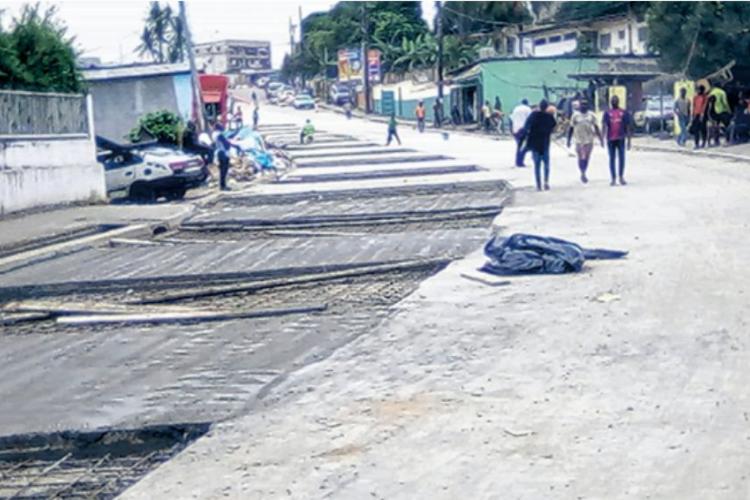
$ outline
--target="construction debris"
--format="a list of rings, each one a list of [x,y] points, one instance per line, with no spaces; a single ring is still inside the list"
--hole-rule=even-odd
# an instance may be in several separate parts
[[[105,314],[62,316],[57,318],[57,323],[65,325],[81,325],[126,323],[130,324],[147,323],[153,324],[164,323],[219,321],[239,319],[271,317],[295,314],[305,314],[325,311],[328,306],[324,304],[318,305],[247,311],[205,311],[183,312],[171,312],[136,314]]]

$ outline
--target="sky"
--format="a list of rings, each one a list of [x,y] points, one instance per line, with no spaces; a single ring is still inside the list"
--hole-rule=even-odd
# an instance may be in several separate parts
[[[299,9],[301,5],[303,17],[313,12],[327,10],[337,2],[326,0],[222,1],[198,0],[188,0],[187,12],[194,42],[198,43],[228,38],[267,40],[271,41],[273,65],[278,68],[289,49],[289,17],[295,25],[299,25]],[[132,62],[139,60],[134,50],[138,44],[149,2],[138,0],[64,0],[54,1],[44,0],[41,6],[54,5],[58,6],[58,17],[65,22],[71,35],[75,35],[77,48],[86,56],[99,58],[106,63]],[[4,10],[2,25],[6,28],[25,2],[12,0],[0,0],[0,10]],[[421,1],[424,16],[430,24],[434,13],[434,1]],[[173,8],[177,10],[177,1],[171,1]]]

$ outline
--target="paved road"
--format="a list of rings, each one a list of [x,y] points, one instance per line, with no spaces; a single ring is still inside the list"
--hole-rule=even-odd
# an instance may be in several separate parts
[[[375,330],[423,280],[482,245],[489,234],[491,221],[500,211],[509,191],[501,176],[464,160],[459,171],[449,155],[436,155],[407,148],[399,153],[340,132],[325,135],[309,149],[291,147],[292,157],[314,154],[314,164],[301,165],[277,181],[234,193],[196,210],[179,229],[144,242],[120,241],[0,269],[0,302],[27,298],[108,303],[158,298],[177,289],[194,289],[207,285],[296,277],[316,272],[418,260],[426,262],[412,268],[247,293],[190,300],[187,305],[235,310],[326,304],[327,310],[321,313],[184,325],[145,325],[61,326],[52,321],[0,327],[0,396],[7,411],[0,413],[0,437],[15,434],[31,437],[32,433],[99,428],[136,428],[144,425],[213,422],[244,414],[294,371],[322,360],[342,346]],[[264,130],[278,141],[296,140],[296,126],[279,126]],[[368,144],[364,155],[351,154],[353,150],[336,145]],[[0,478],[7,473],[0,464]]]
[[[448,154],[501,173],[517,187],[512,205],[495,221],[503,232],[525,231],[565,237],[587,245],[628,249],[631,255],[624,261],[591,263],[578,275],[553,277],[518,277],[507,287],[494,288],[461,278],[483,262],[477,251],[424,283],[398,307],[399,312],[372,332],[338,349],[332,357],[291,374],[250,415],[225,423],[127,492],[124,498],[393,498],[726,499],[749,498],[750,441],[748,301],[750,247],[747,243],[749,175],[748,164],[665,153],[633,152],[629,157],[629,186],[609,188],[603,150],[595,148],[588,186],[579,184],[575,162],[561,149],[552,149],[552,191],[535,193],[530,170],[512,168],[513,144],[471,137],[449,138],[401,129],[404,145],[435,154]],[[311,115],[320,129],[345,131],[372,143],[382,142],[386,126],[324,114],[282,112],[276,119],[299,122]]]

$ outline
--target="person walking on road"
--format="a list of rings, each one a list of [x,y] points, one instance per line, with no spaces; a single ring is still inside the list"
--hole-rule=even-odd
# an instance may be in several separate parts
[[[425,109],[423,101],[419,101],[415,113],[417,121],[417,127],[420,133],[423,133],[425,128]]]
[[[713,105],[707,109],[709,117],[717,126],[715,141],[716,145],[720,145],[720,135],[728,135],[726,132],[730,124],[732,116],[730,107],[728,101],[727,94],[720,84],[716,84],[710,91],[708,95],[709,99],[713,98]]]
[[[525,167],[524,161],[526,153],[525,141],[526,137],[526,130],[525,126],[528,118],[532,111],[528,104],[528,99],[523,99],[520,104],[515,107],[512,112],[510,117],[511,123],[511,131],[517,144],[515,164],[516,167]]]
[[[611,98],[611,104],[610,109],[606,111],[603,117],[603,131],[607,138],[607,142],[609,158],[609,165],[611,180],[611,186],[616,186],[618,177],[621,185],[627,185],[624,177],[625,167],[625,150],[630,148],[631,144],[632,126],[632,120],[629,113],[619,107],[619,99],[616,95]],[[616,159],[619,163],[619,171],[615,169]]]
[[[443,105],[442,100],[439,96],[435,101],[433,105],[433,119],[435,128],[441,128],[443,119]]]
[[[583,99],[579,105],[579,111],[575,111],[571,117],[571,125],[568,132],[567,145],[569,149],[571,145],[571,139],[575,139],[579,169],[581,173],[581,180],[584,184],[588,183],[587,170],[594,143],[594,138],[598,137],[600,144],[604,146],[603,139],[594,114],[589,112],[588,102]]]
[[[387,139],[386,146],[390,145],[392,139],[395,138],[400,146],[401,144],[400,137],[398,136],[397,129],[397,122],[395,116],[395,112],[391,114],[388,124],[388,134]]]
[[[525,127],[527,131],[527,147],[532,152],[536,185],[538,191],[545,190],[549,190],[550,160],[549,152],[550,146],[550,137],[556,125],[556,121],[553,115],[548,112],[549,103],[543,99],[539,105],[539,109],[531,113],[526,121]],[[544,179],[542,185],[542,163],[544,170]]]
[[[499,96],[496,96],[493,111],[493,116],[496,121],[497,119],[497,128],[498,132],[504,135],[505,133],[504,114],[502,108],[502,104]]]
[[[694,149],[699,149],[706,146],[707,134],[706,114],[708,97],[705,92],[705,85],[698,85],[697,92],[693,99],[692,112],[692,121],[689,128],[694,137],[695,143]]]
[[[482,123],[486,133],[489,133],[491,129],[491,110],[489,101],[485,101],[485,102],[481,109]]]
[[[683,87],[680,90],[680,97],[675,102],[674,109],[678,122],[680,130],[676,140],[678,145],[683,146],[686,144],[688,131],[688,124],[690,120],[691,113],[690,112],[691,106],[690,102],[687,98],[687,89]]]
[[[259,117],[259,107],[257,103],[256,104],[254,108],[252,117],[253,121],[253,129],[256,130],[258,129]]]

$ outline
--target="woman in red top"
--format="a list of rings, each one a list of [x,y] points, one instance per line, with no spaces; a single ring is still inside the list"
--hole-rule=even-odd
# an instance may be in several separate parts
[[[694,136],[695,140],[695,149],[698,149],[706,145],[707,133],[706,112],[708,97],[705,92],[705,87],[699,84],[697,92],[693,99],[693,113],[692,122],[689,129]]]

